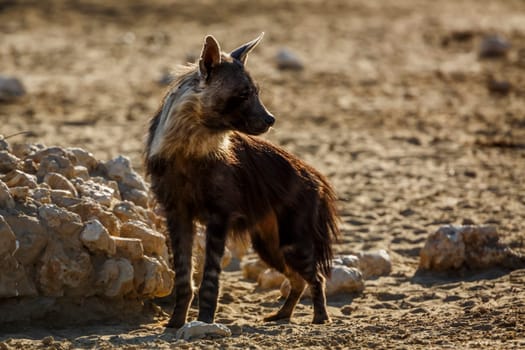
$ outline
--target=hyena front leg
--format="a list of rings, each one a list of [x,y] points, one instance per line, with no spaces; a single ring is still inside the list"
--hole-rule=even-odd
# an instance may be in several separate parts
[[[213,323],[216,311],[219,288],[219,277],[221,270],[221,261],[224,253],[227,229],[225,222],[220,222],[216,223],[209,223],[206,230],[206,253],[203,277],[199,292],[199,311],[198,320],[208,323]]]
[[[175,307],[171,318],[167,325],[170,328],[180,328],[185,324],[190,304],[193,297],[193,292],[191,276],[192,276],[192,249],[194,232],[194,228],[192,220],[188,218],[184,219],[178,214],[171,212],[167,212],[167,222],[171,240],[174,261],[175,279]]]

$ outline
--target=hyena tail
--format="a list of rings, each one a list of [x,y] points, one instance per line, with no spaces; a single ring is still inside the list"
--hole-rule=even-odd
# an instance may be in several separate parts
[[[332,244],[338,241],[340,236],[339,223],[339,218],[335,207],[336,199],[334,194],[330,187],[326,187],[325,192],[321,195],[317,216],[313,219],[317,222],[313,225],[314,229],[314,236],[313,238],[315,246],[316,265],[320,273],[327,277],[330,277],[332,266],[333,253]]]

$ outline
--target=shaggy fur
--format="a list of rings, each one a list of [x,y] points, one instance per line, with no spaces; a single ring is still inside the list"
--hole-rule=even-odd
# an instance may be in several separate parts
[[[254,249],[267,264],[282,272],[290,279],[292,289],[280,311],[264,319],[268,321],[289,318],[307,283],[311,286],[314,311],[313,323],[329,322],[324,289],[325,277],[330,275],[333,242],[338,236],[338,231],[334,192],[323,176],[291,154],[255,136],[267,131],[275,120],[259,100],[257,88],[245,68],[247,54],[257,45],[261,37],[240,47],[229,54],[221,53],[219,45],[213,37],[207,36],[198,65],[189,66],[173,83],[156,115],[151,119],[145,154],[147,170],[151,177],[152,189],[165,210],[174,256],[176,307],[167,326],[179,328],[185,323],[193,294],[191,279],[192,260],[191,255],[196,222],[206,225],[206,253],[203,279],[199,291],[199,321],[213,322],[218,299],[220,264],[227,236],[250,236]]]

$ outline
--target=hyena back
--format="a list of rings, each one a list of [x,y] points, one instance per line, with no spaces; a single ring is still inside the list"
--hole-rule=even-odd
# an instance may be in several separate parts
[[[206,252],[203,278],[199,292],[199,321],[213,322],[218,299],[220,266],[227,236],[248,234],[255,250],[266,263],[286,275],[291,283],[291,291],[280,310],[264,319],[268,321],[290,318],[294,309],[307,283],[311,286],[314,311],[313,323],[328,323],[324,286],[331,269],[332,243],[338,235],[334,192],[323,176],[294,156],[255,136],[266,132],[276,121],[260,101],[257,88],[245,68],[248,53],[261,41],[262,35],[228,54],[220,51],[219,43],[211,36],[206,37],[199,64],[191,66],[174,81],[156,115],[151,119],[145,153],[147,170],[151,178],[152,188],[165,212],[174,255],[175,283],[175,308],[167,327],[181,327],[186,321],[189,306],[193,296],[191,277],[192,262],[191,255],[196,221],[206,225]]]

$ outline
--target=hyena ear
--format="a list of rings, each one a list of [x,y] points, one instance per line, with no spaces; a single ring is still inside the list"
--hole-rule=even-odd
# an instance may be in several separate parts
[[[205,41],[199,61],[199,71],[200,75],[203,79],[207,79],[209,76],[213,67],[221,63],[221,52],[219,44],[213,36],[209,35],[205,37]]]
[[[250,51],[254,49],[262,39],[264,35],[263,31],[257,38],[239,47],[231,52],[230,55],[233,58],[238,60],[244,64],[246,63],[247,57]]]

